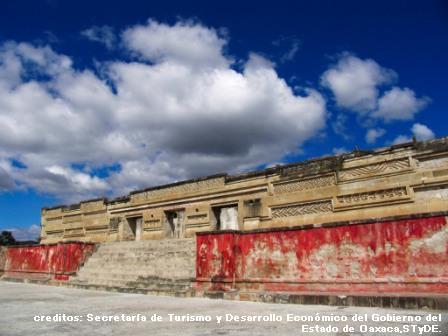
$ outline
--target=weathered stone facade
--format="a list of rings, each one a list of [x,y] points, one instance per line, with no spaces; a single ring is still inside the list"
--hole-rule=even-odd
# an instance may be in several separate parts
[[[143,240],[193,237],[196,232],[215,230],[235,229],[243,231],[264,228],[275,228],[343,221],[350,221],[444,211],[448,210],[448,137],[428,142],[416,142],[370,151],[357,151],[339,156],[327,157],[235,176],[218,175],[132,192],[128,196],[112,200],[102,199],[82,202],[75,205],[42,209],[42,243],[53,243],[63,241],[85,241],[100,242],[130,240]]]

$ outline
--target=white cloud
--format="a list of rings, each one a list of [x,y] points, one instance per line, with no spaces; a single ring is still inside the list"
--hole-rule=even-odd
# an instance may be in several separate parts
[[[389,83],[395,79],[396,75],[393,71],[382,67],[373,60],[369,59],[364,60],[347,53],[341,57],[337,63],[332,66],[322,75],[321,80],[322,84],[333,92],[336,102],[338,106],[352,110],[364,115],[376,107],[378,96],[378,86]]]
[[[348,153],[351,151],[344,147],[336,147],[335,149],[334,147],[332,151],[334,155],[339,155],[343,154]]]
[[[185,64],[189,66],[200,67],[226,68],[230,60],[223,55],[222,50],[228,41],[219,36],[217,30],[189,21],[180,21],[172,26],[149,19],[147,25],[137,25],[126,30],[123,34],[123,40],[129,49],[144,58],[155,63],[165,62]]]
[[[0,192],[3,190],[9,190],[14,188],[15,186],[14,180],[6,170],[0,166]]]
[[[415,114],[425,108],[430,101],[429,97],[418,98],[413,90],[408,88],[392,87],[388,89],[381,95],[380,89],[390,84],[396,80],[398,76],[394,71],[381,67],[378,63],[371,59],[362,59],[348,53],[344,53],[340,58],[338,62],[332,66],[321,76],[321,84],[331,90],[338,106],[354,112],[361,116],[364,123],[370,124],[374,123],[379,119],[387,122],[401,120],[410,120],[414,118]]]
[[[429,101],[429,98],[417,98],[413,90],[406,88],[393,87],[393,88],[386,92],[384,94],[378,101],[378,108],[372,115],[373,117],[382,119],[386,121],[399,120],[412,120],[417,112],[425,108]]]
[[[387,132],[383,129],[379,128],[372,128],[374,129],[369,129],[366,134],[365,139],[368,144],[372,144],[376,143],[377,139],[383,136]]]
[[[73,68],[69,57],[57,54],[50,47],[38,48],[29,44],[7,43],[0,50],[0,161],[8,162],[13,158],[23,163],[24,167],[8,166],[7,174],[20,186],[33,188],[41,192],[50,193],[70,202],[106,194],[120,195],[132,189],[155,185],[218,172],[240,171],[279,160],[286,154],[294,151],[326,125],[325,99],[316,91],[308,88],[303,95],[297,95],[277,73],[270,61],[256,54],[252,54],[239,72],[231,68],[232,60],[222,52],[228,41],[213,29],[189,22],[182,21],[172,26],[149,20],[147,25],[131,27],[123,33],[124,44],[146,61],[127,62],[118,60],[101,64],[104,70],[101,77],[88,69],[80,71]],[[111,165],[120,168],[101,174],[95,173]],[[44,79],[37,81],[32,78],[36,71],[45,74]]]
[[[102,26],[94,26],[82,31],[81,35],[88,39],[92,41],[101,43],[105,45],[109,49],[114,49],[117,44],[117,38],[114,32],[114,29],[110,26],[104,25]]]
[[[332,127],[334,132],[339,135],[343,137],[345,140],[349,140],[351,138],[351,134],[350,133],[347,129],[347,115],[341,113],[336,116],[336,118],[332,123]]]
[[[393,140],[392,145],[393,145],[405,143],[412,142],[412,138],[408,136],[403,135],[399,135]]]
[[[411,131],[416,140],[420,141],[424,141],[434,139],[435,135],[433,131],[425,125],[418,123],[416,123],[412,125]],[[398,144],[402,143],[411,142],[412,141],[412,137],[403,135],[398,135],[391,144]]]
[[[435,138],[435,136],[434,132],[425,125],[419,123],[416,123],[412,126],[411,130],[413,134],[416,138],[417,140],[421,140],[425,141],[426,140],[430,140]]]
[[[40,237],[40,233],[41,229],[39,225],[34,224],[30,226],[22,228],[12,228],[4,230],[6,231],[10,231],[15,239],[17,241],[21,241],[36,240]]]

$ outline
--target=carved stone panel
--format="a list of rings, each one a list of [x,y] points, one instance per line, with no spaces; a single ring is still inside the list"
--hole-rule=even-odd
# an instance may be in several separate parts
[[[436,157],[438,158],[424,159],[419,160],[418,164],[419,168],[428,169],[432,169],[443,168],[448,166],[448,157]]]
[[[109,230],[112,232],[118,232],[119,225],[121,221],[121,218],[119,217],[112,217],[114,218],[110,218],[109,223]]]
[[[213,178],[194,182],[186,183],[170,187],[158,189],[150,190],[139,193],[133,194],[131,198],[132,203],[140,203],[148,201],[162,197],[179,193],[180,194],[205,190],[206,190],[224,186],[224,178]]]
[[[312,214],[325,213],[329,213],[333,212],[332,203],[329,199],[324,201],[321,201],[305,203],[275,207],[272,208],[272,218],[276,218],[298,216]]]
[[[342,210],[352,208],[375,206],[379,204],[385,205],[390,204],[406,201],[411,199],[410,190],[406,187],[397,187],[395,188],[391,188],[350,194],[337,196],[335,200],[334,205],[335,210]]]
[[[284,182],[279,182],[274,184],[274,193],[286,193],[298,191],[302,191],[306,190],[313,189],[335,185],[335,180],[334,175],[325,176],[307,179],[300,180],[296,180]]]
[[[404,158],[393,160],[380,162],[368,165],[341,170],[338,174],[338,181],[344,181],[360,179],[399,172],[409,170],[411,169],[410,161],[409,158]]]

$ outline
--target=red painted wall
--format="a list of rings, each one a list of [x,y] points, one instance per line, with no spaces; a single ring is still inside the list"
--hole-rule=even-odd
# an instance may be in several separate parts
[[[56,279],[63,280],[68,279],[68,275],[76,273],[80,266],[85,260],[94,250],[94,244],[77,242],[71,242],[69,243],[62,243],[51,245],[45,245],[8,247],[6,253],[5,272],[6,276],[15,277],[30,274],[52,275]]]
[[[321,228],[281,230],[274,230],[267,232],[200,233],[197,237],[197,260],[196,267],[198,289],[211,290],[227,290],[233,288],[252,290],[305,292],[323,292],[401,293],[448,293],[448,225],[444,216],[423,218]]]

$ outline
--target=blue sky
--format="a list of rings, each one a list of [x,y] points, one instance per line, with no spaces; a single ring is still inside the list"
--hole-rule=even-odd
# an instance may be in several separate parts
[[[356,146],[369,149],[406,141],[414,136],[423,140],[446,135],[448,35],[448,5],[443,1],[280,1],[274,3],[244,2],[169,1],[153,2],[128,0],[124,3],[109,1],[17,1],[3,1],[0,16],[0,184],[0,229],[14,229],[17,237],[26,238],[39,232],[40,208],[100,196],[115,197],[135,189],[220,172],[240,172],[273,164],[290,162],[352,150]]]

